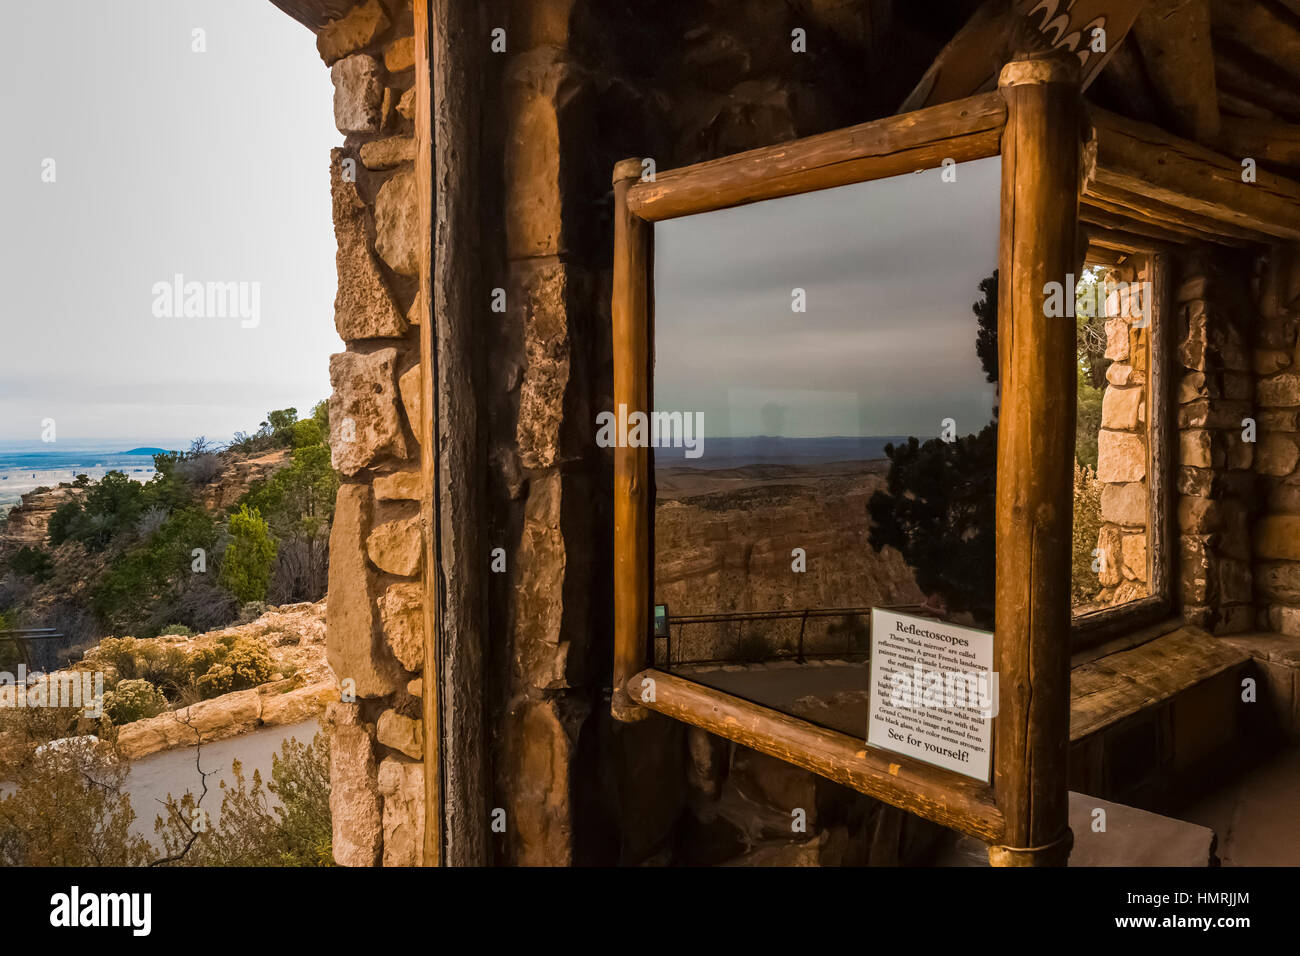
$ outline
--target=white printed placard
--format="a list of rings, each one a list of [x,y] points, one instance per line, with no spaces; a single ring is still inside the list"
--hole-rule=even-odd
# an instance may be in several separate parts
[[[993,718],[997,711],[997,676],[993,671],[993,633],[878,608],[872,610],[868,745],[903,754],[985,782],[989,779]]]

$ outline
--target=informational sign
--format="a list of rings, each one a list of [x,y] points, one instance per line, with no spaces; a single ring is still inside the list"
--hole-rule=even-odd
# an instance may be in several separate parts
[[[898,111],[905,112],[959,99],[994,89],[1002,66],[1017,53],[1064,49],[1078,56],[1082,65],[1082,87],[1087,88],[1132,27],[1142,7],[1142,0],[1015,0],[1011,2],[985,2],[943,50]]]
[[[993,633],[877,608],[872,610],[868,745],[903,754],[985,782],[989,780],[993,718],[997,711],[997,681],[993,669]]]

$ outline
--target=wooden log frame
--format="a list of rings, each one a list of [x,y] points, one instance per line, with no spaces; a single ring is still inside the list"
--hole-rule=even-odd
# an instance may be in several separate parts
[[[865,742],[649,667],[653,562],[653,481],[649,449],[618,448],[615,454],[615,642],[612,714],[625,723],[651,709],[803,767],[877,798],[991,843],[990,860],[998,865],[1057,865],[1068,857],[1065,755],[1068,741],[1072,439],[1074,432],[1074,327],[1044,315],[1044,284],[1078,270],[1077,213],[1082,120],[1078,59],[1037,56],[1009,65],[1000,91],[668,172],[640,182],[641,160],[625,160],[615,167],[615,253],[612,308],[615,404],[652,411],[653,237],[650,222],[936,167],[945,159],[968,160],[1003,154],[1003,214],[1000,269],[1013,280],[1002,284],[999,322],[1003,372],[998,487],[998,631],[994,644],[1002,688],[993,786],[867,746]]]
[[[1136,267],[1139,277],[1151,282],[1150,331],[1147,341],[1147,468],[1148,482],[1147,567],[1148,595],[1113,608],[1105,608],[1073,616],[1070,648],[1077,653],[1168,619],[1173,613],[1172,587],[1175,578],[1176,532],[1175,510],[1170,503],[1178,432],[1171,410],[1176,408],[1173,393],[1178,379],[1174,372],[1176,314],[1173,307],[1173,269],[1170,252],[1163,250],[1123,254],[1126,266]],[[1092,238],[1087,213],[1081,210],[1080,218],[1090,237],[1088,259],[1107,265],[1116,264],[1104,256],[1117,251]]]
[[[1044,58],[1014,61],[1005,67],[998,83],[1009,109],[1002,145],[1002,221],[999,258],[999,362],[1002,385],[997,454],[994,663],[999,675],[999,711],[994,728],[993,787],[1006,824],[1000,840],[990,846],[990,863],[1009,866],[1065,865],[1073,841],[1068,824],[1067,768],[1069,717],[1070,580],[1075,419],[1076,337],[1074,323],[1046,315],[1045,296],[1048,282],[1063,283],[1077,269],[1079,158],[1082,105],[1077,61]]]
[[[425,866],[440,866],[443,860],[444,842],[441,694],[441,600],[436,573],[438,552],[435,543],[438,525],[435,489],[437,485],[436,435],[434,397],[437,389],[432,301],[432,251],[434,215],[433,178],[434,155],[431,102],[432,75],[430,49],[429,0],[413,0],[413,12],[416,64],[416,172],[419,233],[425,239],[418,245],[418,299],[420,330],[421,403],[423,411],[420,424],[422,567],[422,624],[425,637],[422,676],[422,718],[424,742],[425,829],[422,856]]]
[[[989,786],[899,754],[868,748],[863,741],[656,669],[647,669],[632,677],[623,689],[631,699],[655,698],[648,706],[656,711],[790,763],[935,822],[988,841],[997,841],[1003,834],[1003,820]]]
[[[1179,138],[1158,128],[1092,107],[1088,110],[1093,133],[1085,151],[1083,193],[1085,201],[1095,198],[1133,209],[1144,218],[1188,228],[1209,238],[1219,236],[1259,243],[1300,240],[1300,184],[1263,169],[1255,170],[1255,182],[1243,182],[1242,157],[1232,158]]]
[[[652,511],[655,497],[649,448],[620,446],[615,449],[614,528],[616,547],[613,573],[615,592],[615,653],[612,692],[612,714],[627,723],[649,715],[626,695],[627,681],[647,664],[646,641],[650,633],[653,584]],[[653,225],[630,211],[627,196],[632,185],[642,174],[642,161],[634,158],[619,162],[614,169],[615,235],[612,294],[613,398],[616,407],[652,410],[653,272]]]
[[[638,182],[628,190],[627,207],[633,215],[650,223],[774,198],[887,177],[940,166],[944,158],[959,162],[996,155],[1006,115],[1005,102],[993,92],[769,147],[764,147],[678,169],[658,172],[654,181]]]
[[[474,866],[488,863],[488,819],[483,810],[489,798],[483,686],[486,573],[482,503],[483,460],[476,397],[481,376],[481,348],[475,335],[480,311],[479,204],[479,118],[484,74],[480,14],[476,0],[413,0],[416,51],[417,192],[421,241],[419,250],[420,396],[422,575],[425,644],[422,695],[424,729],[425,813],[423,860],[426,865]]]

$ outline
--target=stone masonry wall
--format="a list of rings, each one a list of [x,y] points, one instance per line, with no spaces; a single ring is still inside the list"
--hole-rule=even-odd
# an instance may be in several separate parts
[[[1102,277],[1107,289],[1113,289],[1106,298],[1106,358],[1110,360],[1103,394],[1101,429],[1098,435],[1098,480],[1103,483],[1101,498],[1101,524],[1098,540],[1100,563],[1098,604],[1119,605],[1148,595],[1149,457],[1148,408],[1151,324],[1143,325],[1141,303],[1132,299],[1132,282],[1149,281],[1150,273],[1116,268]]]
[[[1257,627],[1300,639],[1300,252],[1276,248],[1270,259],[1260,292],[1260,326],[1253,361],[1256,380],[1259,432],[1255,468],[1259,476],[1262,513],[1255,528],[1256,590],[1258,597]]]
[[[507,833],[494,844],[498,863],[516,864],[673,862],[679,834],[697,815],[687,813],[689,756],[684,726],[654,715],[638,723],[615,726],[608,713],[611,649],[612,455],[595,445],[595,413],[613,406],[609,308],[613,246],[610,174],[617,160],[650,156],[660,170],[843,126],[893,112],[915,79],[877,54],[888,45],[914,58],[917,77],[943,41],[917,32],[923,28],[894,15],[895,4],[753,0],[725,3],[498,0],[484,6],[484,29],[503,28],[506,50],[490,59],[484,135],[485,285],[505,292],[505,309],[488,312],[489,546],[505,551],[506,571],[490,576],[491,717],[501,747],[494,755],[495,804],[506,810]],[[805,31],[808,52],[791,51],[792,30]],[[813,825],[799,852],[826,838]],[[760,811],[789,820],[788,806]]]
[[[1181,368],[1176,397],[1179,429],[1176,479],[1180,569],[1174,596],[1186,621],[1221,635],[1249,630],[1254,624],[1250,535],[1256,501],[1254,473],[1256,444],[1246,439],[1243,422],[1254,415],[1255,384],[1250,371],[1250,341],[1256,321],[1245,293],[1246,264],[1238,256],[1223,250],[1197,249],[1186,257],[1175,296],[1175,314],[1178,320],[1177,363]]]
[[[334,117],[344,145],[331,151],[331,185],[338,279],[334,323],[347,348],[331,358],[330,438],[334,467],[343,475],[331,537],[327,625],[328,660],[341,686],[340,700],[330,704],[325,720],[331,733],[331,798],[335,860],[342,865],[418,865],[422,857],[424,799],[420,705],[423,640],[421,585],[422,538],[418,521],[420,415],[417,312],[418,213],[414,172],[414,49],[411,7],[401,0],[367,0],[319,31],[317,46],[334,82]]]

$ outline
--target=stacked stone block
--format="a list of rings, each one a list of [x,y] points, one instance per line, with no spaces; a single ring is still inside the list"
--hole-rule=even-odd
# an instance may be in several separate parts
[[[331,152],[331,184],[338,280],[334,322],[346,349],[331,357],[330,441],[334,466],[342,475],[331,536],[327,629],[328,661],[340,683],[340,699],[330,705],[325,720],[331,734],[331,802],[335,860],[342,865],[418,865],[422,859],[424,805],[420,673],[423,665],[422,534],[419,522],[420,380],[416,300],[420,235],[414,173],[414,45],[411,6],[399,0],[367,0],[319,31],[317,46],[334,84],[334,117],[345,143]]]
[[[1300,639],[1300,333],[1300,254],[1278,248],[1270,258],[1261,298],[1259,334],[1253,356],[1257,395],[1259,435],[1255,469],[1259,476],[1264,508],[1255,529],[1255,545],[1258,603],[1258,627]]]
[[[1097,597],[1098,604],[1120,605],[1149,595],[1148,555],[1150,442],[1148,425],[1151,323],[1143,319],[1144,304],[1132,283],[1150,280],[1149,273],[1136,274],[1132,269],[1113,269],[1102,278],[1108,293],[1105,300],[1106,359],[1110,359],[1103,396],[1101,429],[1098,435],[1098,480],[1102,483],[1100,528],[1098,537],[1099,579],[1102,588]]]
[[[1241,265],[1227,252],[1199,249],[1188,255],[1175,296],[1175,314],[1178,318],[1177,363],[1181,370],[1177,393],[1179,436],[1175,470],[1178,499],[1179,567],[1175,599],[1180,600],[1185,620],[1220,635],[1248,630],[1253,623],[1250,533],[1255,496],[1253,468],[1256,444],[1249,440],[1248,420],[1254,416],[1254,383],[1251,373],[1248,342],[1254,318],[1243,293]]]

